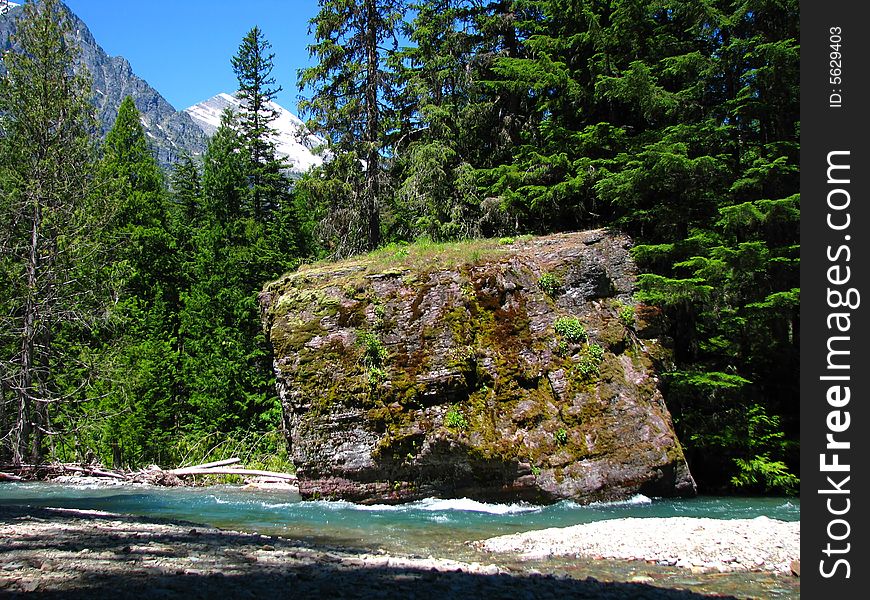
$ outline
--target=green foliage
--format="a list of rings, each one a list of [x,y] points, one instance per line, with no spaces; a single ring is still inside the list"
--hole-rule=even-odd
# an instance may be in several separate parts
[[[543,273],[538,280],[538,287],[547,295],[552,298],[555,298],[561,290],[563,284],[560,278],[556,274],[550,273]]]
[[[287,191],[288,183],[281,171],[287,167],[286,162],[278,158],[273,140],[275,132],[271,125],[279,116],[271,103],[282,89],[272,75],[274,54],[269,52],[271,45],[265,38],[261,30],[255,26],[244,36],[237,53],[230,61],[238,81],[238,97],[241,103],[238,119],[238,132],[245,150],[247,162],[246,169],[248,194],[250,198],[250,216],[259,221],[269,221],[277,210],[288,203]]]
[[[190,433],[176,441],[171,463],[180,466],[188,466],[237,457],[248,468],[266,470],[285,473],[294,473],[295,469],[289,457],[285,439],[280,430],[273,429],[268,431],[244,430],[233,432]],[[223,482],[226,478],[219,476],[212,476]]]
[[[377,367],[369,367],[367,371],[368,382],[371,387],[376,387],[388,379],[388,374],[383,368]]]
[[[173,432],[179,408],[175,380],[180,358],[177,347],[181,280],[180,265],[176,259],[176,240],[171,230],[170,207],[159,168],[148,147],[140,115],[131,98],[126,97],[119,108],[115,124],[106,136],[99,171],[99,179],[112,203],[117,207],[114,219],[108,232],[116,242],[116,256],[125,275],[116,308],[115,335],[106,341],[116,348],[115,361],[118,379],[125,382],[112,388],[104,397],[101,406],[110,416],[105,420],[102,435],[104,448],[112,446],[112,462],[129,465],[144,462],[163,462],[170,457]]]
[[[315,64],[300,71],[298,83],[299,91],[310,91],[299,105],[304,115],[309,116],[308,125],[312,132],[323,135],[334,158],[315,170],[302,184],[315,202],[315,211],[323,213],[321,220],[321,241],[336,256],[344,256],[379,247],[381,239],[381,199],[383,177],[382,156],[391,154],[390,131],[393,114],[390,101],[395,97],[393,69],[387,59],[385,47],[395,47],[402,6],[399,0],[369,0],[353,3],[342,0],[322,0],[318,14],[309,23],[315,41],[308,48]]]
[[[445,417],[445,426],[452,429],[465,430],[469,429],[469,424],[466,418],[457,406],[453,406],[447,413]]]
[[[596,344],[592,344],[584,348],[575,367],[578,373],[585,379],[591,379],[597,377],[600,371],[600,367],[604,354],[603,348]]]
[[[387,351],[379,337],[374,333],[366,331],[361,331],[357,333],[357,345],[361,347],[363,351],[362,361],[367,367],[374,368],[378,368],[382,367],[387,357]]]
[[[554,326],[555,332],[569,342],[574,343],[579,343],[584,342],[587,338],[587,332],[585,327],[577,317],[560,317],[555,320]]]
[[[599,363],[603,360],[605,351],[603,347],[597,344],[593,343],[586,346],[585,352],[588,356]]]
[[[737,488],[744,488],[763,491],[765,493],[782,493],[790,495],[798,494],[800,479],[790,472],[785,462],[771,460],[768,454],[763,455],[756,455],[750,459],[736,458],[734,460],[739,472],[731,478],[731,483]]]
[[[57,0],[25,3],[15,32],[3,55],[4,70],[0,85],[0,291],[0,461],[41,462],[49,449],[61,447],[68,431],[76,431],[76,402],[86,401],[95,390],[94,378],[102,376],[102,364],[93,351],[111,305],[112,282],[105,237],[102,232],[111,209],[93,187],[93,142],[89,135],[95,123],[89,74],[75,67],[79,51],[67,42],[73,38],[65,7]]]
[[[748,489],[755,492],[797,494],[800,479],[792,473],[784,462],[775,458],[784,456],[793,444],[786,440],[781,428],[781,420],[778,416],[769,414],[763,406],[755,404],[748,408],[746,422],[748,426],[745,441],[741,440],[744,447],[744,456],[735,458],[734,462],[738,470],[737,474],[732,477],[731,482],[735,487]]]
[[[625,327],[630,328],[634,328],[636,320],[635,317],[635,306],[624,306],[619,309],[618,316],[619,320]]]
[[[560,427],[554,434],[554,438],[558,445],[563,446],[567,443],[568,439],[568,433],[566,429]]]

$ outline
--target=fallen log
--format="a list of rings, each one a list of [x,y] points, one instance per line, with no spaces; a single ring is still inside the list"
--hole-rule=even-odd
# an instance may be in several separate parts
[[[182,467],[170,470],[169,472],[175,475],[183,475],[189,470],[218,467],[225,466],[240,462],[240,458],[233,457],[228,459],[195,465],[188,467]]]
[[[0,472],[0,481],[20,481],[24,479],[19,476],[7,473]]]
[[[292,474],[250,469],[228,467],[226,468],[197,468],[192,467],[181,470],[183,472],[174,472],[173,474],[180,476],[189,475],[247,475],[269,477],[286,480],[295,481],[297,476]]]
[[[100,477],[106,477],[124,480],[128,480],[127,476],[119,473],[90,468],[85,468],[76,466],[64,465],[59,465],[60,468],[65,471],[81,472],[91,476]]]

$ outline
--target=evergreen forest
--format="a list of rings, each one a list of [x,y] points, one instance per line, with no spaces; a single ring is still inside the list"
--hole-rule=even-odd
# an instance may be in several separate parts
[[[668,318],[674,357],[658,366],[664,395],[701,492],[796,493],[798,482],[799,387],[799,13],[797,0],[324,0],[310,26],[311,66],[295,73],[276,73],[270,44],[258,26],[250,30],[226,65],[237,75],[241,111],[225,114],[203,157],[181,159],[169,173],[156,163],[132,99],[122,102],[113,129],[101,140],[96,132],[90,75],[80,68],[60,0],[26,4],[0,90],[0,462],[90,461],[118,467],[165,466],[233,455],[275,469],[287,461],[270,352],[258,314],[257,295],[265,283],[305,262],[354,256],[377,248],[610,227],[630,234],[640,273],[636,300],[659,307]],[[268,104],[283,86],[297,87],[308,130],[325,140],[323,165],[292,179],[270,138],[276,116]]]

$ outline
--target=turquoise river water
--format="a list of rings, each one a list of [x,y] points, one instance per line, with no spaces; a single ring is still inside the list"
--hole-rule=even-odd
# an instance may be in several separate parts
[[[566,526],[612,518],[685,516],[727,519],[763,517],[791,521],[800,519],[800,500],[793,498],[701,497],[690,499],[651,499],[640,495],[624,502],[581,505],[569,501],[547,506],[520,504],[487,504],[465,499],[430,499],[398,506],[363,506],[341,501],[304,501],[292,492],[243,489],[237,486],[173,488],[35,483],[0,483],[0,503],[98,510],[185,521],[243,531],[251,531],[320,543],[409,555],[436,556],[473,561],[507,563],[499,557],[483,556],[465,545],[467,541],[530,530]],[[760,598],[799,598],[799,579],[760,573],[689,575],[686,570],[626,561],[586,561],[571,558],[523,563],[525,568],[579,577],[593,576],[603,580],[625,580],[637,575],[654,578],[656,585],[686,588],[701,592]]]

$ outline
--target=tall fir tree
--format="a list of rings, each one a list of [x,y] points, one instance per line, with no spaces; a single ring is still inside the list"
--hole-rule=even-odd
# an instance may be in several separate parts
[[[89,333],[105,314],[107,301],[102,278],[105,263],[98,234],[106,214],[99,195],[91,194],[93,173],[92,133],[95,127],[89,75],[76,67],[77,49],[66,41],[71,34],[65,7],[57,0],[26,3],[13,42],[18,49],[4,54],[6,73],[0,84],[0,155],[0,209],[4,225],[0,231],[0,377],[6,420],[2,424],[3,454],[17,463],[29,461],[40,462],[49,450],[58,454],[67,443],[63,429],[74,424],[63,416],[91,388],[86,361]]]
[[[464,0],[431,0],[409,5],[416,18],[403,29],[411,44],[393,57],[399,82],[397,104],[399,121],[393,175],[397,181],[393,221],[390,225],[391,234],[413,238],[424,236],[439,240],[478,236],[482,234],[479,216],[480,201],[471,173],[479,157],[474,154],[481,145],[480,141],[491,103],[483,101],[474,61],[481,40],[475,35],[473,3]]]
[[[104,405],[111,416],[106,419],[103,449],[111,448],[111,461],[116,464],[141,464],[144,460],[167,464],[172,460],[171,441],[178,429],[178,394],[177,354],[179,293],[183,283],[170,216],[170,207],[161,172],[147,142],[140,114],[129,95],[121,103],[115,123],[105,139],[100,167],[100,180],[106,194],[116,207],[110,234],[115,247],[116,267],[125,277],[117,308],[116,335],[109,339],[109,346],[115,349],[119,383],[107,394]]]
[[[192,253],[185,268],[191,282],[183,294],[180,334],[184,342],[181,360],[184,389],[185,434],[196,438],[218,433],[225,435],[258,428],[262,430],[273,424],[277,406],[270,353],[260,325],[255,296],[263,283],[291,266],[271,242],[268,234],[270,227],[242,210],[248,189],[247,166],[243,143],[231,113],[226,113],[219,128],[210,141],[204,158],[201,208],[192,237]]]
[[[170,184],[172,195],[176,208],[175,212],[187,225],[193,225],[200,214],[201,208],[201,197],[202,193],[200,172],[198,166],[190,156],[184,156],[173,167]]]
[[[288,183],[283,173],[287,165],[277,157],[274,140],[275,132],[272,124],[279,115],[272,102],[281,90],[272,74],[274,54],[269,52],[271,45],[258,27],[254,27],[245,35],[237,52],[231,62],[238,81],[238,97],[241,103],[237,124],[249,161],[248,174],[252,216],[258,220],[267,222],[276,210],[287,202]]]
[[[310,31],[316,39],[308,51],[317,64],[300,72],[299,91],[310,90],[311,98],[301,101],[300,108],[309,116],[308,127],[328,140],[329,151],[336,157],[324,164],[313,177],[306,180],[310,185],[307,193],[326,207],[324,236],[332,254],[340,256],[376,248],[381,242],[381,204],[389,186],[385,183],[384,161],[391,153],[391,141],[388,134],[393,126],[392,99],[394,95],[395,74],[388,64],[388,52],[397,48],[396,36],[404,3],[400,0],[319,0],[320,12],[311,20]]]

